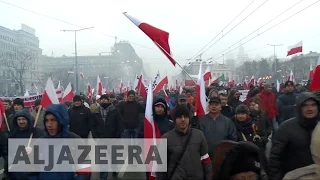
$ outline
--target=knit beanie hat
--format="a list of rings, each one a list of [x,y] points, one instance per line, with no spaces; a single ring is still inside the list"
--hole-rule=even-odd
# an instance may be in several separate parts
[[[186,106],[188,105],[180,105],[176,106],[176,107],[174,111],[173,119],[174,121],[178,118],[182,116],[184,116],[190,118],[190,112],[188,107]]]
[[[249,114],[249,112],[250,112],[248,107],[246,105],[242,104],[240,105],[238,105],[235,111],[236,114],[241,113]]]
[[[127,96],[131,95],[135,95],[136,94],[134,90],[130,90],[129,92],[128,90]]]
[[[82,101],[82,99],[80,95],[75,95],[73,98],[73,102],[80,101]]]

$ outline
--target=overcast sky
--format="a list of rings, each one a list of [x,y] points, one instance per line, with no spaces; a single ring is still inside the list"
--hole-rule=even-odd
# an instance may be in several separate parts
[[[121,13],[126,12],[143,21],[169,32],[170,36],[169,40],[175,59],[182,65],[187,63],[186,59],[190,58],[196,53],[215,36],[248,5],[253,0],[191,0],[163,0],[159,1],[145,0],[47,0],[0,0],[0,25],[12,29],[19,29],[21,22],[36,29],[36,34],[40,40],[40,46],[43,50],[43,54],[58,56],[66,55],[72,56],[74,52],[74,34],[61,32],[60,29],[76,29],[78,28],[67,23],[75,24],[84,27],[94,26],[94,29],[78,33],[78,55],[96,55],[100,52],[109,51],[114,42],[114,36],[132,42],[137,54],[152,68],[153,77],[159,68],[161,74],[173,75],[180,71],[179,67],[174,68],[166,58],[144,34]],[[253,59],[257,56],[263,57],[273,55],[273,48],[266,44],[284,44],[275,50],[279,57],[286,57],[287,47],[303,40],[304,52],[319,51],[320,47],[320,36],[319,15],[320,3],[318,3],[276,27],[262,34],[244,45],[245,50]],[[298,5],[243,41],[242,43],[262,32],[318,0],[269,0],[261,7],[204,53],[202,57],[204,60],[211,57],[217,58],[221,56],[220,52],[257,29],[297,2],[301,1]],[[253,11],[266,0],[255,0],[243,14],[224,31],[226,33]],[[45,17],[5,4],[1,1],[8,2],[12,4],[68,22],[62,22]],[[226,56],[235,57],[239,48],[237,48]],[[221,34],[213,42],[219,39]],[[222,57],[218,61],[222,61]]]

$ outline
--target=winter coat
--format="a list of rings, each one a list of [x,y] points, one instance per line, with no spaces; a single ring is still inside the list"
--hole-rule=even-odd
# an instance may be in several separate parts
[[[320,170],[319,172],[320,167],[318,165],[314,164],[310,165],[305,167],[299,168],[289,172],[284,176],[283,180],[319,180],[320,178]]]
[[[113,104],[110,105],[110,106],[106,108],[107,114],[104,121],[102,117],[101,109],[102,107],[96,109],[92,112],[91,129],[93,138],[119,138],[122,131],[121,122],[121,116],[119,110],[115,108]]]
[[[296,96],[298,96],[294,93],[287,93],[283,94],[278,97],[278,101],[277,101],[279,113],[279,118],[281,123],[291,118],[295,117],[295,106]]]
[[[260,102],[262,107],[261,107],[267,114],[269,119],[276,118],[277,114],[276,98],[274,94],[263,89],[259,95]]]
[[[83,105],[82,105],[78,107],[73,107],[68,110],[70,124],[69,129],[72,132],[78,135],[83,138],[87,138],[89,134],[90,128],[91,118],[91,114],[90,109],[89,109]]]
[[[124,129],[134,129],[138,128],[141,124],[140,118],[140,114],[144,113],[144,109],[142,106],[142,105],[135,101],[130,102],[128,101],[124,102],[122,102],[118,104],[117,108],[119,109],[122,119],[122,124]]]
[[[318,99],[313,93],[308,92],[304,92],[299,95],[296,101],[296,117],[288,120],[281,124],[276,133],[273,141],[269,161],[269,175],[270,179],[275,180],[279,180],[283,178],[286,173],[295,169],[310,165],[314,163],[312,157],[310,149],[311,136],[314,128],[319,120],[319,117],[311,119],[305,119],[301,114],[301,107],[304,102],[309,99]]]
[[[167,172],[160,172],[156,173],[156,180],[167,180],[172,174],[172,180],[212,180],[212,166],[210,161],[201,161],[201,159],[205,159],[209,160],[208,155],[208,146],[205,138],[202,132],[196,129],[190,128],[185,134],[176,129],[170,131],[161,137],[167,139],[167,156],[168,154],[167,165],[168,169]],[[181,153],[185,142],[187,140],[188,134],[192,131],[191,137],[183,156],[181,160],[174,173],[173,169],[178,159],[177,159]]]
[[[53,104],[45,111],[45,115],[49,113],[55,115],[56,118],[61,128],[61,131],[55,136],[51,136],[47,133],[44,137],[45,138],[81,138],[81,137],[74,133],[69,131],[68,129],[69,123],[69,119],[68,112],[64,104]],[[82,172],[84,173],[78,174],[74,172],[41,172],[36,174],[37,175],[33,177],[33,180],[89,180],[91,175],[90,173]],[[45,127],[45,131],[47,132],[47,130]]]
[[[26,138],[26,141],[27,143],[32,133],[34,139],[41,137],[45,135],[45,133],[42,129],[36,128],[33,127],[32,117],[31,116],[28,110],[24,109],[15,114],[13,120],[13,127],[14,127],[11,131],[10,135],[8,136],[11,138]],[[12,172],[8,173],[9,178],[12,179],[21,180],[28,179],[32,178],[33,174],[34,173],[26,172]],[[17,118],[20,117],[25,117],[28,122],[28,128],[23,130],[19,128],[19,127],[17,123]],[[7,167],[4,168],[7,169]]]
[[[221,114],[231,119],[235,115],[235,111],[232,107],[227,105],[228,106],[221,106]]]
[[[157,127],[156,131],[159,130],[159,133],[160,137],[174,128],[175,125],[174,125],[173,121],[168,118],[167,114],[168,108],[165,102],[167,102],[162,98],[157,98],[153,103],[153,117],[156,128]],[[161,102],[166,105],[165,106],[163,115],[157,115],[155,112],[155,104],[159,102]],[[141,128],[141,137],[144,137],[144,123]],[[157,136],[157,133],[156,134]]]
[[[236,129],[234,123],[228,118],[222,115],[220,115],[214,120],[209,113],[199,119],[200,130],[203,132],[205,137],[208,144],[208,147],[209,155],[211,159],[213,158],[215,146],[224,140],[231,140],[236,141],[237,139]]]

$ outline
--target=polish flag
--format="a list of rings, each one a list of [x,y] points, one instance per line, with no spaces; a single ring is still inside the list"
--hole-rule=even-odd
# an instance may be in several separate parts
[[[151,145],[156,145],[156,138],[161,138],[161,134],[153,118],[153,106],[152,108],[153,102],[153,95],[151,81],[149,84],[147,97],[146,104],[145,114],[144,123],[144,144],[145,152],[149,152],[148,151]],[[151,161],[152,164],[148,164],[147,166],[149,169],[151,173],[150,172],[150,177],[147,179],[155,179],[156,175],[154,171],[156,167],[155,161]]]
[[[141,74],[138,82],[138,91],[139,95],[143,97],[143,98],[147,98],[147,93],[143,78],[143,77]]]
[[[121,79],[119,87],[120,89],[120,93],[123,93],[123,88],[124,88],[122,79]]]
[[[153,91],[154,94],[156,94],[162,90],[166,83],[167,85],[168,83],[168,78],[166,75],[164,78],[160,80],[158,84],[156,85],[154,90]]]
[[[97,93],[96,94],[101,96],[103,93],[103,85],[101,81],[99,76],[97,76],[97,88],[96,89]]]
[[[288,76],[288,81],[290,81],[295,82],[295,78],[293,73],[291,69],[290,74],[289,78]]]
[[[0,130],[3,130],[5,127],[5,122],[6,124],[5,118],[6,116],[4,107],[3,102],[4,101],[0,100]],[[10,131],[9,127],[8,130]]]
[[[88,83],[87,88],[87,95],[90,100],[92,100],[92,93],[93,93],[90,83]]]
[[[206,81],[210,79],[212,79],[211,70],[210,71],[210,66],[208,66],[203,76],[205,82]]]
[[[202,73],[202,64],[200,64],[198,79],[196,86],[196,99],[195,108],[195,112],[198,117],[204,116],[206,113],[207,106],[205,90],[205,84]]]
[[[296,44],[292,46],[288,47],[288,49],[287,56],[288,56],[298,53],[302,52],[303,49],[302,48],[303,44],[302,46],[302,41],[301,41]]]
[[[71,84],[69,83],[66,88],[63,94],[62,98],[62,102],[68,101],[72,101],[75,94],[74,93],[72,90]]]
[[[63,93],[61,86],[60,80],[58,83],[58,88],[57,86],[56,92],[59,102],[61,102]]]
[[[59,101],[56,93],[54,87],[53,83],[50,77],[49,77],[47,81],[47,82],[44,93],[43,93],[42,97],[41,104],[45,109],[47,108],[52,104],[59,104]]]
[[[160,29],[157,28],[149,24],[142,22],[136,18],[124,12],[123,14],[142,31],[152,40],[165,55],[175,67],[176,62],[172,57],[172,56],[168,40],[169,38],[169,33]]]
[[[179,91],[179,94],[182,94],[183,93],[183,89],[181,85]]]
[[[313,77],[314,81],[311,81],[310,87],[310,91],[312,92],[315,91],[319,91],[320,89],[320,80],[319,82],[320,78],[320,56],[319,56],[316,67],[314,71],[314,75]]]
[[[81,79],[84,79],[84,76],[83,72],[80,72],[80,75]]]
[[[248,85],[250,88],[250,85],[254,85],[255,83],[255,79],[253,75],[249,81]]]
[[[260,77],[257,81],[257,85],[260,85],[262,82],[262,78]]]
[[[313,70],[311,62],[310,63],[310,68],[309,77],[310,81],[312,81],[314,76],[314,70]]]
[[[233,80],[229,80],[228,85],[229,88],[234,87],[235,83],[235,81]]]
[[[248,88],[249,90],[249,87],[246,81],[246,79],[243,83],[243,88],[247,90]]]

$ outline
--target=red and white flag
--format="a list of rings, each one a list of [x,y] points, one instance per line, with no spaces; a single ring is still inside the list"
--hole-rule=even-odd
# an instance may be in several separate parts
[[[121,89],[119,90],[120,92],[121,93],[125,92],[123,90],[124,87],[122,79],[121,79],[119,87]]]
[[[62,89],[60,81],[59,80],[58,85],[56,91],[56,92],[59,102],[61,102],[63,93],[63,89]]]
[[[156,138],[161,138],[161,134],[153,118],[153,95],[151,81],[149,84],[147,97],[146,104],[145,114],[144,123],[144,135],[145,143],[144,141],[145,147],[145,152],[147,152],[151,145],[156,145]],[[156,175],[154,171],[155,169],[155,161],[151,163],[153,164],[148,164],[147,166],[151,172],[150,175],[149,179],[155,179]]]
[[[59,101],[56,93],[55,90],[53,83],[50,77],[49,77],[47,81],[47,83],[45,89],[45,90],[42,97],[41,104],[45,109],[47,108],[52,104],[59,104]]]
[[[147,98],[147,94],[146,87],[144,83],[143,77],[144,76],[140,75],[138,83],[138,88],[137,93],[138,91],[139,95],[143,97],[143,98]]]
[[[71,101],[72,101],[75,94],[74,93],[72,90],[71,83],[69,83],[66,88],[63,94],[62,98],[62,102]]]
[[[303,48],[302,41],[301,41],[296,44],[292,46],[288,47],[288,49],[287,56],[288,56],[298,53],[302,52]]]
[[[140,76],[136,75],[135,78],[133,88],[134,90],[138,89],[138,84]]]
[[[250,85],[254,85],[255,84],[255,80],[254,76],[252,76],[249,81],[248,85],[250,88]]]
[[[96,91],[97,91],[96,95],[100,95],[100,96],[104,94],[103,91],[103,85],[101,81],[99,76],[97,76],[97,86]]]
[[[159,82],[155,87],[153,91],[154,94],[156,94],[162,90],[164,88],[165,84],[168,84],[168,78],[166,75],[164,78],[159,81]]]
[[[169,33],[160,29],[157,28],[149,24],[145,23],[130,15],[125,12],[123,14],[142,31],[152,40],[165,55],[175,67],[176,62],[172,57],[172,55],[169,44],[168,40],[169,38]]]
[[[206,113],[207,106],[206,99],[205,88],[205,84],[202,73],[202,64],[200,64],[198,79],[196,86],[196,99],[195,108],[195,112],[198,117],[204,116]]]
[[[235,86],[235,80],[229,80],[228,85],[229,88],[231,88]]]
[[[313,70],[311,62],[310,61],[310,66],[309,77],[310,81],[312,81],[314,76],[314,70]]]
[[[316,67],[314,71],[314,75],[313,77],[314,81],[311,81],[310,87],[310,91],[312,92],[315,91],[319,91],[320,89],[320,80],[319,82],[320,78],[320,56],[319,56]]]
[[[92,89],[90,84],[88,81],[87,90],[87,95],[90,100],[92,100]]]
[[[289,78],[288,76],[288,81],[290,81],[295,82],[295,77],[291,69],[290,74]]]
[[[207,80],[212,79],[212,74],[211,73],[210,66],[207,66],[207,68],[203,75],[204,81],[209,81]]]

